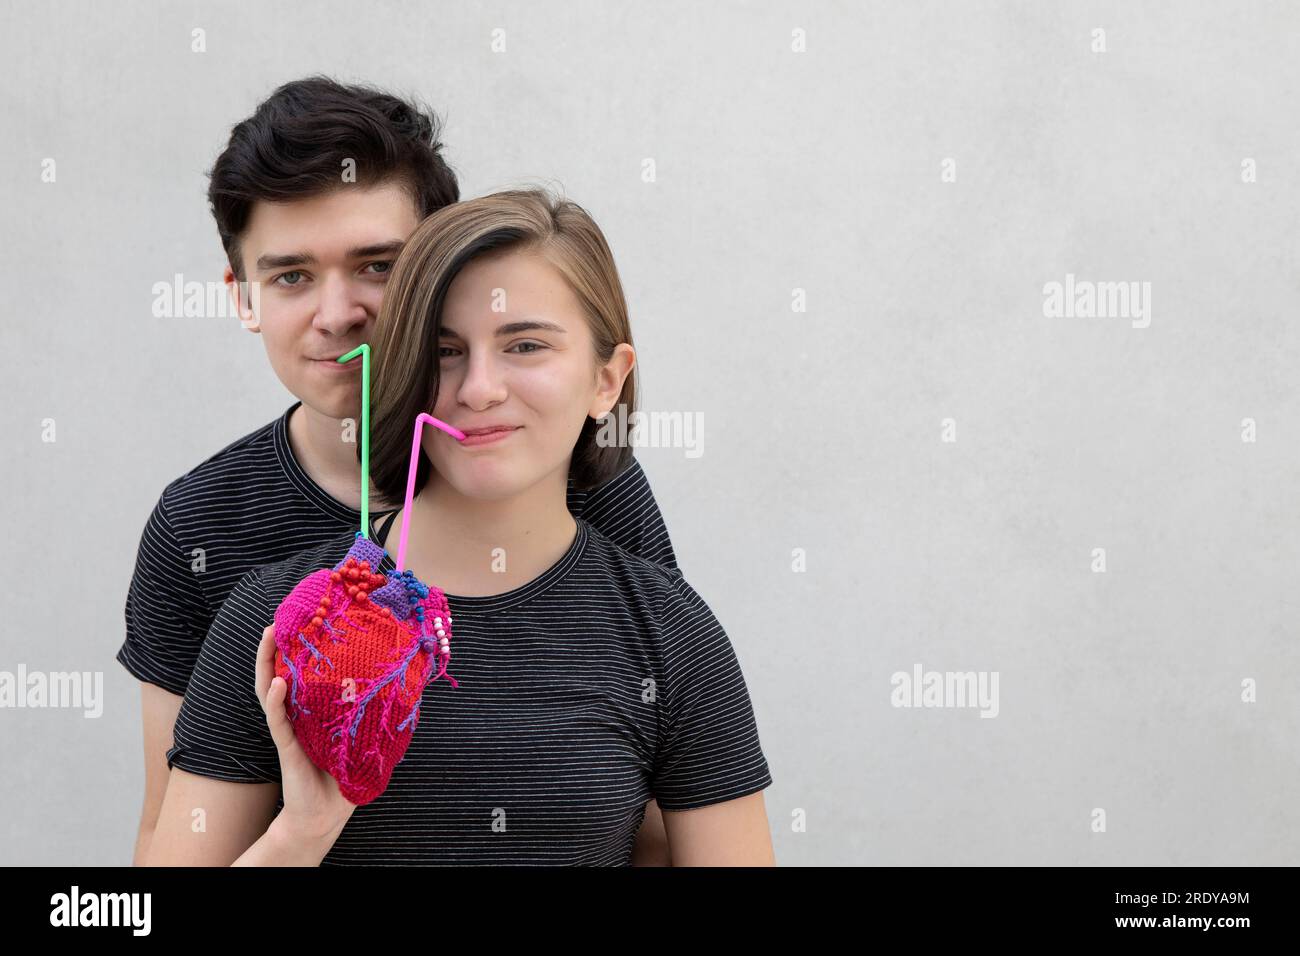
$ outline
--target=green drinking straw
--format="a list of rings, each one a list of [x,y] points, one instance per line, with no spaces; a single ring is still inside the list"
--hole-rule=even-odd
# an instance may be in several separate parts
[[[361,467],[362,483],[361,487],[360,534],[369,540],[369,511],[368,507],[369,489],[369,395],[370,373],[370,348],[368,344],[363,344],[335,360],[344,364],[359,355],[362,359],[362,402],[361,425]]]

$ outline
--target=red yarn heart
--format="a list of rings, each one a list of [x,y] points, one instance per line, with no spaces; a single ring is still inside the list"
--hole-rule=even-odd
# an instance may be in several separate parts
[[[458,683],[445,671],[450,655],[451,614],[444,592],[419,581],[410,571],[378,573],[385,551],[359,534],[346,557],[331,569],[316,570],[300,582],[275,611],[276,673],[287,682],[286,709],[297,738],[314,765],[334,776],[344,797],[356,805],[366,805],[385,791],[395,766],[403,758],[417,724],[420,699],[427,683],[444,675],[454,688]]]

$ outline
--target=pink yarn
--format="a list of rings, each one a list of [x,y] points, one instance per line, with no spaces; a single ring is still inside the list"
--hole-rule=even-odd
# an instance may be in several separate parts
[[[410,571],[377,573],[384,551],[359,533],[347,556],[332,569],[313,571],[294,588],[275,611],[276,671],[288,684],[286,708],[297,738],[314,764],[334,776],[344,797],[359,806],[371,802],[386,790],[395,766],[403,758],[417,724],[420,699],[428,682],[444,675],[454,688],[458,683],[446,672],[450,656],[451,616],[445,593],[422,583]]]

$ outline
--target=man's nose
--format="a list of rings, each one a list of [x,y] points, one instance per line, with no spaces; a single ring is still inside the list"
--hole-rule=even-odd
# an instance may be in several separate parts
[[[367,311],[363,302],[345,278],[327,274],[321,282],[319,288],[319,298],[314,326],[333,335],[345,335],[358,325],[364,324],[367,318]]]

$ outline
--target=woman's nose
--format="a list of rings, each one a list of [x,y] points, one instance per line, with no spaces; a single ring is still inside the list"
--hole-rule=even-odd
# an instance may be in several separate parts
[[[472,407],[478,407],[488,402],[499,401],[506,395],[504,372],[490,349],[478,350],[477,355],[471,355],[466,364],[465,376],[458,390],[460,401]]]

